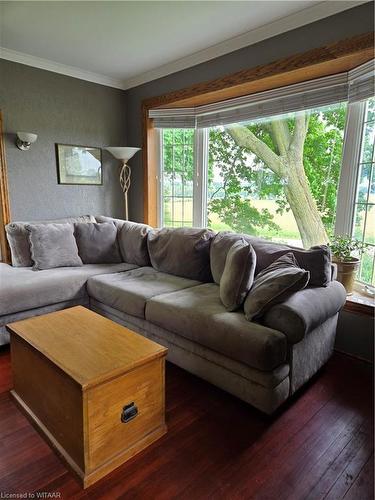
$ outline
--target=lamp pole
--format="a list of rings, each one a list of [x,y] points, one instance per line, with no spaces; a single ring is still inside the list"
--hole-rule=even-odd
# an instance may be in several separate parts
[[[120,185],[124,195],[125,213],[125,219],[128,220],[128,192],[130,187],[131,181],[131,169],[127,163],[129,159],[133,157],[141,149],[134,147],[109,147],[104,148],[111,153],[115,158],[121,161],[120,172],[119,177]]]
[[[126,164],[125,160],[122,160],[122,165],[120,169],[120,173],[119,177],[121,188],[123,192],[124,196],[125,212],[125,219],[128,220],[128,191],[130,187],[131,179],[131,168]]]

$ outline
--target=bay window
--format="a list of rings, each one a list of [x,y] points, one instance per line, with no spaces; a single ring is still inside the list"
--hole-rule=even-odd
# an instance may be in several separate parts
[[[374,284],[375,220],[375,187],[374,160],[375,100],[373,96],[373,64],[367,63],[355,71],[244,97],[191,109],[155,110],[150,111],[160,139],[159,200],[159,224],[166,226],[208,226],[215,230],[230,230],[246,233],[297,246],[306,247],[327,242],[331,234],[349,234],[368,245],[363,252],[359,279],[368,284]]]

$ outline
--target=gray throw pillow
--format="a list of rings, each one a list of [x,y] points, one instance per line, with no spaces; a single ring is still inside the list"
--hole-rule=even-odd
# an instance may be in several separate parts
[[[212,275],[214,280],[217,284],[221,284],[221,279],[226,263],[227,255],[233,244],[239,241],[244,241],[248,243],[250,238],[249,236],[242,234],[227,231],[223,231],[216,234],[212,241],[210,249],[210,263]]]
[[[118,233],[118,238],[121,254],[124,261],[131,264],[135,264],[141,267],[150,266],[150,259],[147,244],[147,235],[152,229],[150,226],[128,221],[124,221]]]
[[[246,298],[244,305],[244,309],[247,320],[251,321],[258,319],[272,306],[283,301],[290,295],[306,287],[309,281],[310,273],[305,270],[300,268],[292,252],[282,256],[276,260],[256,276],[252,287]]]
[[[224,269],[220,283],[220,298],[227,310],[234,311],[241,307],[253,283],[256,263],[256,255],[250,244],[242,240],[234,243],[228,252]]]
[[[33,270],[41,270],[62,267],[73,267],[82,266],[82,261],[78,254],[78,250],[75,238],[73,232],[73,225],[69,223],[65,224],[48,224],[26,225],[25,227],[29,235],[31,256],[34,263]]]
[[[117,240],[117,229],[113,223],[76,223],[74,226],[74,232],[77,243],[79,254],[84,264],[94,264],[117,263],[123,262],[122,261]]]
[[[74,223],[75,222],[95,222],[95,218],[90,215],[82,215],[84,216],[68,217],[59,219],[43,220],[45,221],[12,222],[6,225],[5,229],[11,253],[12,267],[29,267],[33,265],[30,249],[29,234],[25,226],[29,224],[31,225],[50,224]]]
[[[212,281],[212,277],[210,267],[210,245],[215,233],[209,229],[187,228],[178,228],[176,229],[166,228],[148,232],[148,248],[152,266],[159,271],[199,281],[206,282]]]

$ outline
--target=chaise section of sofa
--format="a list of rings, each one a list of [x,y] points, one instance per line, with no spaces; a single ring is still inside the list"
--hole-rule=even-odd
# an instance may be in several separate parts
[[[0,263],[0,345],[9,343],[9,335],[4,327],[8,323],[80,304],[88,306],[89,302],[86,288],[86,284],[89,277],[99,274],[113,273],[133,269],[139,266],[123,262],[112,264],[87,264],[77,267],[61,267],[36,271],[32,267],[30,244],[26,227],[29,224],[36,224],[45,226],[49,224],[69,224],[73,227],[75,223],[94,223],[96,219],[92,214],[52,220],[13,222],[5,226],[12,257],[12,265]],[[58,253],[60,249],[56,248],[54,252]]]
[[[9,335],[5,329],[5,325],[10,322],[80,304],[87,305],[89,301],[86,289],[87,279],[94,275],[124,271],[135,268],[135,265],[125,263],[113,264],[90,264],[79,267],[64,267],[39,271],[35,271],[30,267],[14,267],[0,262],[0,345],[4,344],[9,342]]]

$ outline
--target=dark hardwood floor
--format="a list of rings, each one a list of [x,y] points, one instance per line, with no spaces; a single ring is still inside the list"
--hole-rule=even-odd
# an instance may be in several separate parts
[[[275,416],[267,417],[233,397],[172,365],[167,366],[167,413],[168,433],[156,443],[105,478],[84,491],[49,447],[15,406],[9,395],[11,383],[9,350],[3,348],[0,352],[0,488],[1,498],[10,493],[39,493],[60,493],[60,498],[151,499],[237,499],[250,498],[274,500],[291,499],[329,499],[364,500],[373,498],[373,461],[372,366],[336,353],[324,369]]]

